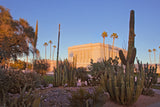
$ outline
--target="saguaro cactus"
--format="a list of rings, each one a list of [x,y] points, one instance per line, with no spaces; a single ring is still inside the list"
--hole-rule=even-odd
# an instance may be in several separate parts
[[[135,36],[134,29],[134,10],[131,10],[130,15],[130,19],[129,32],[129,36],[128,47],[127,60],[125,57],[125,55],[124,55],[122,50],[119,51],[119,56],[123,64],[126,65],[128,61],[130,63],[128,64],[133,64],[135,59],[136,53],[136,48],[134,46],[134,40]]]
[[[135,11],[131,10],[130,17],[130,25],[129,36],[128,49],[127,60],[125,57],[122,51],[123,50],[119,51],[119,55],[121,60],[123,64],[120,66],[117,66],[113,64],[111,64],[105,68],[105,74],[101,79],[101,83],[104,89],[108,91],[112,100],[125,105],[130,105],[134,103],[138,98],[141,94],[144,84],[144,74],[143,70],[142,63],[140,64],[138,61],[138,69],[137,76],[134,76],[134,62],[136,54],[136,49],[134,46],[134,36],[135,38],[134,29],[134,12]],[[124,71],[123,65],[124,63],[125,67],[125,73]],[[104,82],[108,81],[107,82],[107,83]],[[136,77],[137,79],[134,78]]]

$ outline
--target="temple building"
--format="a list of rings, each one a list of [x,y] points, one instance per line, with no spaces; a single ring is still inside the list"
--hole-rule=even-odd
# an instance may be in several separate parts
[[[112,53],[112,45],[106,44],[103,46],[103,43],[88,43],[90,44],[86,44],[74,46],[68,48],[68,60],[71,62],[73,62],[73,58],[76,58],[76,63],[77,67],[87,67],[90,65],[91,59],[93,59],[93,63],[94,62],[102,61],[104,58],[104,50],[105,52],[105,56],[106,60],[110,58],[108,57],[111,57]],[[123,50],[125,55],[126,53],[127,55],[127,51],[124,49],[117,47],[114,46],[113,53],[113,58],[115,58],[115,56],[119,57],[119,50]]]

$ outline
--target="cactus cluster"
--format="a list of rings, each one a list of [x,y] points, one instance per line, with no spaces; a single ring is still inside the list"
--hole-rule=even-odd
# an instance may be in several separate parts
[[[154,93],[151,88],[152,88],[152,84],[156,84],[157,82],[157,73],[156,75],[157,69],[157,65],[154,66],[156,67],[150,66],[147,64],[145,65],[144,66],[145,75],[144,88],[142,92],[143,95],[147,95],[151,96],[155,94]]]
[[[76,72],[76,68],[72,65],[74,64],[69,63],[68,60],[64,60],[63,62],[61,61],[59,61],[58,68],[60,69],[54,69],[54,80],[53,85],[56,86],[61,86],[67,84],[67,86],[75,86],[76,82],[76,77],[75,79]]]
[[[138,65],[137,75],[135,77],[134,72],[134,62],[136,54],[136,49],[134,46],[134,36],[135,38],[134,29],[134,12],[135,11],[131,10],[130,17],[130,27],[129,36],[128,49],[127,60],[121,49],[119,52],[119,54],[122,64],[121,66],[116,65],[112,64],[109,66],[105,68],[105,73],[101,78],[101,83],[104,89],[109,92],[110,96],[112,100],[125,105],[130,105],[137,101],[138,97],[140,96],[143,89],[144,83],[144,74],[142,64],[138,63],[139,67]]]
[[[110,98],[114,101],[118,102],[120,104],[126,105],[130,105],[134,103],[138,98],[141,94],[143,88],[144,82],[144,74],[142,66],[139,66],[138,71],[140,72],[137,72],[137,76],[134,75],[134,66],[129,65],[129,62],[126,67],[125,71],[124,73],[123,65],[119,66],[111,65],[107,67],[106,67],[105,71],[106,71],[104,75],[102,75],[101,79],[101,83],[104,90],[108,92],[110,94]]]
[[[145,78],[144,87],[147,88],[151,88],[152,84],[158,83],[157,82],[157,73],[156,75],[157,69],[157,65],[155,65],[155,67],[150,66],[149,68],[148,64],[146,64],[145,66],[144,64]]]

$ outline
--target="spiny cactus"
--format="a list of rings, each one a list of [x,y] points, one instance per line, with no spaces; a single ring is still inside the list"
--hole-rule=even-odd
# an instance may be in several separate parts
[[[74,86],[76,82],[75,76],[76,74],[76,70],[75,66],[74,68],[72,64],[67,61],[69,60],[65,60],[62,62],[61,60],[59,63],[59,76],[58,73],[57,69],[54,70],[54,83],[53,81],[54,86],[61,86],[66,84],[67,82],[68,86]]]
[[[157,73],[156,75],[157,69],[157,65],[154,66],[156,67],[150,66],[150,68],[148,64],[147,64],[145,65],[144,66],[145,76],[144,87],[142,93],[143,95],[147,95],[152,96],[154,95],[154,93],[151,88],[153,86],[151,85],[157,83]]]
[[[130,21],[129,32],[129,36],[128,47],[127,60],[125,57],[125,55],[124,55],[122,50],[119,51],[119,56],[121,60],[121,62],[125,65],[126,65],[128,61],[130,65],[131,64],[134,64],[134,62],[136,54],[136,48],[134,46],[134,40],[135,36],[134,29],[134,10],[131,10],[130,15]]]
[[[134,71],[134,62],[136,54],[136,49],[134,46],[134,36],[135,38],[134,29],[134,12],[135,11],[131,10],[130,19],[130,29],[128,46],[128,50],[127,59],[125,59],[125,57],[121,49],[119,52],[119,55],[122,62],[125,66],[125,69],[123,69],[123,65],[120,66],[120,67],[117,65],[111,65],[105,68],[105,74],[101,79],[102,82],[101,83],[103,88],[108,91],[112,100],[125,105],[130,105],[134,103],[138,98],[141,94],[143,88],[144,82],[144,74],[142,64],[138,63],[138,68],[137,77],[136,75],[137,80],[135,80]]]
[[[106,66],[105,73],[101,78],[101,84],[104,90],[107,91],[108,91],[109,94],[111,99],[116,102],[120,104],[126,105],[130,105],[137,101],[138,98],[141,94],[143,88],[144,82],[144,74],[142,66],[138,69],[137,76],[136,76],[134,76],[134,66],[132,65],[127,64],[125,71],[125,73],[123,67],[124,66],[119,66],[111,65],[107,67]],[[136,80],[135,81],[135,77],[138,79]]]

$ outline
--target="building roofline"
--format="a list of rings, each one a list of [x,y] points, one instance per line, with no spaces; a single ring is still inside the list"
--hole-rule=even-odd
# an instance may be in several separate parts
[[[87,44],[75,45],[67,48],[69,49],[73,49],[82,47],[91,46],[91,45],[94,46],[98,45],[97,46],[99,45],[103,45],[103,43],[89,43]],[[111,47],[113,46],[109,44],[105,44],[106,47],[107,45]],[[122,49],[122,48],[114,46],[114,48],[117,48]]]

